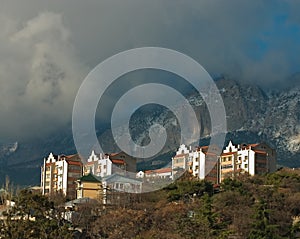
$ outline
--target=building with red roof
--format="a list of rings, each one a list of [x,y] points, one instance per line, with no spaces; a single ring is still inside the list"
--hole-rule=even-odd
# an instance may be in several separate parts
[[[57,193],[61,193],[69,199],[71,200],[76,198],[76,180],[82,176],[83,169],[83,165],[80,157],[78,154],[70,155],[55,155],[51,152],[48,157],[49,158],[44,158],[44,162],[41,168],[41,186],[43,195],[54,195]]]
[[[248,173],[249,175],[253,175],[274,172],[276,169],[276,151],[269,146],[265,143],[247,144],[235,145],[230,141],[227,147],[223,151],[220,157],[219,172],[219,176],[220,182],[227,177],[233,177],[240,174],[244,173]]]

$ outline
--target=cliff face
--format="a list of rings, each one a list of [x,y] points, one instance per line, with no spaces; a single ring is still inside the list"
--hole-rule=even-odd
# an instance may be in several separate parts
[[[300,90],[297,88],[290,88],[277,93],[266,93],[261,89],[255,85],[241,84],[229,79],[221,79],[216,82],[225,105],[228,130],[227,140],[232,139],[235,143],[245,142],[249,143],[254,142],[265,141],[277,150],[279,163],[281,165],[296,167],[300,167]],[[132,117],[130,125],[133,138],[138,144],[145,145],[149,143],[148,130],[152,124],[158,123],[164,126],[167,130],[169,136],[167,146],[163,149],[163,153],[176,149],[180,142],[180,127],[176,118],[170,111],[162,107],[149,106],[137,111]],[[210,117],[204,101],[200,95],[194,93],[188,96],[189,101],[198,116],[201,130],[201,138],[200,143],[207,144],[210,131]],[[117,148],[110,136],[109,130],[101,136],[102,140],[109,138],[106,142],[105,146],[114,150]]]
[[[216,83],[223,99],[226,111],[228,131],[227,140],[230,138],[235,143],[245,142],[250,143],[254,142],[265,141],[275,148],[276,148],[280,165],[295,167],[300,167],[300,89],[295,87],[283,90],[276,93],[266,93],[261,89],[255,85],[243,84],[227,79],[218,79]],[[11,174],[15,176],[15,172],[25,169],[34,171],[32,181],[38,183],[39,173],[39,168],[43,157],[47,156],[50,152],[67,154],[76,152],[73,141],[70,126],[50,137],[18,143],[16,148],[14,144],[2,144],[0,148],[0,175]],[[166,108],[159,106],[149,105],[139,109],[132,115],[130,125],[130,130],[133,140],[140,145],[145,145],[149,144],[148,128],[155,123],[163,125],[167,130],[168,140],[166,145],[161,152],[163,154],[176,150],[180,142],[180,127],[174,114]],[[210,126],[210,117],[204,101],[201,96],[195,93],[191,93],[187,98],[194,109],[199,119],[201,135],[200,145],[209,142]],[[105,151],[110,152],[118,151],[110,130],[103,130],[99,137]]]

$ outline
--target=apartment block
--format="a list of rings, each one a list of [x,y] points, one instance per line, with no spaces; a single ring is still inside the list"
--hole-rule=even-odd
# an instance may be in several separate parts
[[[218,150],[216,146],[209,146],[197,147],[193,149],[182,144],[179,148],[175,155],[172,159],[172,168],[173,178],[176,178],[176,174],[179,172],[186,171],[190,172],[193,176],[201,180],[205,179],[214,183],[218,183],[218,175],[219,177],[218,168],[218,158],[219,158],[217,154]]]
[[[191,147],[187,147],[186,145],[182,144],[178,149],[175,156],[172,159],[172,178],[175,179],[181,176],[182,173],[187,170],[190,172],[191,172],[192,159],[190,158],[192,157],[191,152],[192,152]]]
[[[57,193],[61,193],[69,199],[76,199],[76,180],[82,176],[82,172],[83,166],[80,158],[78,154],[70,155],[55,155],[51,152],[48,157],[49,158],[44,158],[43,164],[41,168],[41,186],[43,195],[54,195]]]
[[[227,177],[233,177],[243,173],[248,173],[249,175],[253,175],[274,172],[276,169],[276,151],[269,146],[265,143],[249,144],[243,144],[235,145],[230,141],[226,148],[223,151],[220,157],[219,164],[219,176],[220,182]]]
[[[136,172],[136,159],[130,156],[123,152],[108,154],[103,154],[105,153],[96,154],[93,150],[91,154],[87,160],[87,162],[84,166],[84,170],[85,174],[87,174],[91,173],[97,176],[103,177],[111,175],[115,173],[122,174],[126,174],[132,172],[134,175]]]
[[[265,143],[249,144],[243,144],[235,145],[230,141],[226,147],[222,151],[215,145],[198,147],[193,149],[184,145],[181,145],[172,160],[172,176],[175,180],[183,171],[188,171],[195,177],[201,180],[207,180],[215,184],[221,183],[223,179],[227,177],[234,177],[240,174],[245,173],[252,175],[274,172],[276,169],[276,151]]]

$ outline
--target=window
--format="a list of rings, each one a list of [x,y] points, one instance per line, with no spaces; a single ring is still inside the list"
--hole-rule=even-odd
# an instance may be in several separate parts
[[[232,165],[223,165],[222,164],[221,169],[225,169],[232,168]]]
[[[248,168],[248,164],[245,164],[245,168],[247,169]]]
[[[175,163],[178,164],[179,163],[183,163],[183,159],[181,158],[177,159],[175,159]]]
[[[97,168],[97,172],[101,172],[101,165],[98,165]]]

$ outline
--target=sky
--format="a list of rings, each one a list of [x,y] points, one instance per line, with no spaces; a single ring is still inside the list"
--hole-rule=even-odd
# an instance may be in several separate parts
[[[300,1],[296,0],[265,0],[246,1],[234,0],[203,0],[199,1],[159,0],[84,0],[0,0],[0,141],[11,140],[48,134],[69,123],[70,124],[74,99],[82,81],[91,70],[105,59],[117,53],[136,47],[152,46],[170,48],[188,55],[196,60],[213,76],[224,74],[235,80],[257,84],[265,90],[274,89],[281,89],[293,84],[293,75],[300,73]]]

